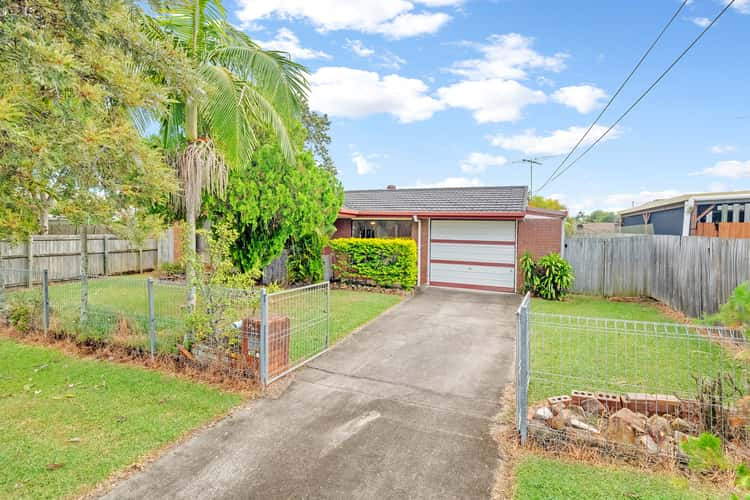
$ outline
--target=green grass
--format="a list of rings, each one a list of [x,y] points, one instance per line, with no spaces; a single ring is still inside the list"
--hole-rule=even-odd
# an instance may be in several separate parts
[[[152,371],[100,361],[76,359],[51,349],[23,345],[0,338],[0,498],[53,498],[79,494],[107,477],[224,412],[241,401],[241,397]],[[60,468],[48,469],[48,464],[59,464]]]
[[[393,295],[345,290],[332,290],[331,295],[331,339],[334,343],[347,335],[353,330],[376,317],[387,309],[400,302],[401,296]]]
[[[657,475],[635,470],[593,466],[539,457],[529,457],[521,461],[516,468],[516,483],[515,498],[521,500],[586,499],[586,500],[635,499],[644,500],[649,499],[670,500],[720,498],[728,497],[717,492],[692,488],[686,479],[664,474]]]
[[[531,361],[530,401],[534,402],[557,394],[569,394],[571,390],[665,393],[693,397],[695,392],[693,375],[716,376],[719,372],[732,374],[740,381],[746,367],[731,357],[723,347],[696,334],[687,335],[684,328],[628,324],[621,322],[597,322],[578,320],[562,320],[552,317],[534,316],[534,313],[544,313],[653,322],[672,322],[651,303],[612,302],[601,298],[581,296],[572,296],[561,302],[550,302],[536,299],[532,302],[531,345],[530,349]]]

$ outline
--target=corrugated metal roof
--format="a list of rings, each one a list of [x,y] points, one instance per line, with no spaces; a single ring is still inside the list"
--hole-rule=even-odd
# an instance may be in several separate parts
[[[383,190],[357,190],[345,192],[344,208],[357,211],[370,212],[405,212],[409,213],[430,212],[489,212],[493,213],[506,212],[524,212],[527,204],[527,186],[492,186],[490,187],[437,188],[427,188]]]
[[[693,193],[680,195],[673,197],[664,199],[660,199],[649,202],[618,212],[621,215],[627,215],[635,213],[640,213],[644,211],[657,209],[683,203],[689,199],[694,197],[709,198],[713,196],[722,197],[736,195],[739,201],[750,197],[750,191],[735,191],[733,192],[715,192]],[[730,202],[730,200],[720,200],[724,203]]]

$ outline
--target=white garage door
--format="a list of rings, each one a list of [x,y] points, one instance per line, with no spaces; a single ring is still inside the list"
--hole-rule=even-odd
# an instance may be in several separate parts
[[[507,292],[513,292],[515,288],[515,270],[516,222],[509,221],[432,220],[430,231],[430,285],[439,286]]]

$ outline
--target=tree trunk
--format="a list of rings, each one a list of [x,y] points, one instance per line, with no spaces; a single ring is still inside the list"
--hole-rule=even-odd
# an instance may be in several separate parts
[[[185,204],[186,220],[188,228],[187,243],[187,250],[185,270],[187,285],[187,307],[188,311],[194,311],[196,304],[195,271],[193,268],[193,261],[197,264],[196,253],[196,219],[198,208],[194,202],[189,196],[185,196]],[[187,96],[185,107],[185,133],[188,144],[194,143],[198,136],[198,105],[191,96]],[[187,345],[192,340],[193,332],[186,331],[184,340]],[[196,202],[200,204],[200,199]],[[190,179],[185,182],[191,182]]]
[[[80,322],[82,325],[86,323],[88,319],[88,297],[89,293],[88,282],[89,265],[88,238],[88,224],[83,224],[81,229],[80,244],[81,253],[80,260]]]

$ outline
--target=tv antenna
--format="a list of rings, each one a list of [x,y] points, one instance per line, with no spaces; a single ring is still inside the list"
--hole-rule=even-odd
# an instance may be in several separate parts
[[[518,160],[512,162],[512,164],[527,164],[529,167],[529,185],[528,198],[531,199],[533,191],[533,170],[535,166],[539,166],[543,165],[543,162],[539,160],[544,160],[561,156],[562,155],[552,155],[546,156],[525,158]]]

